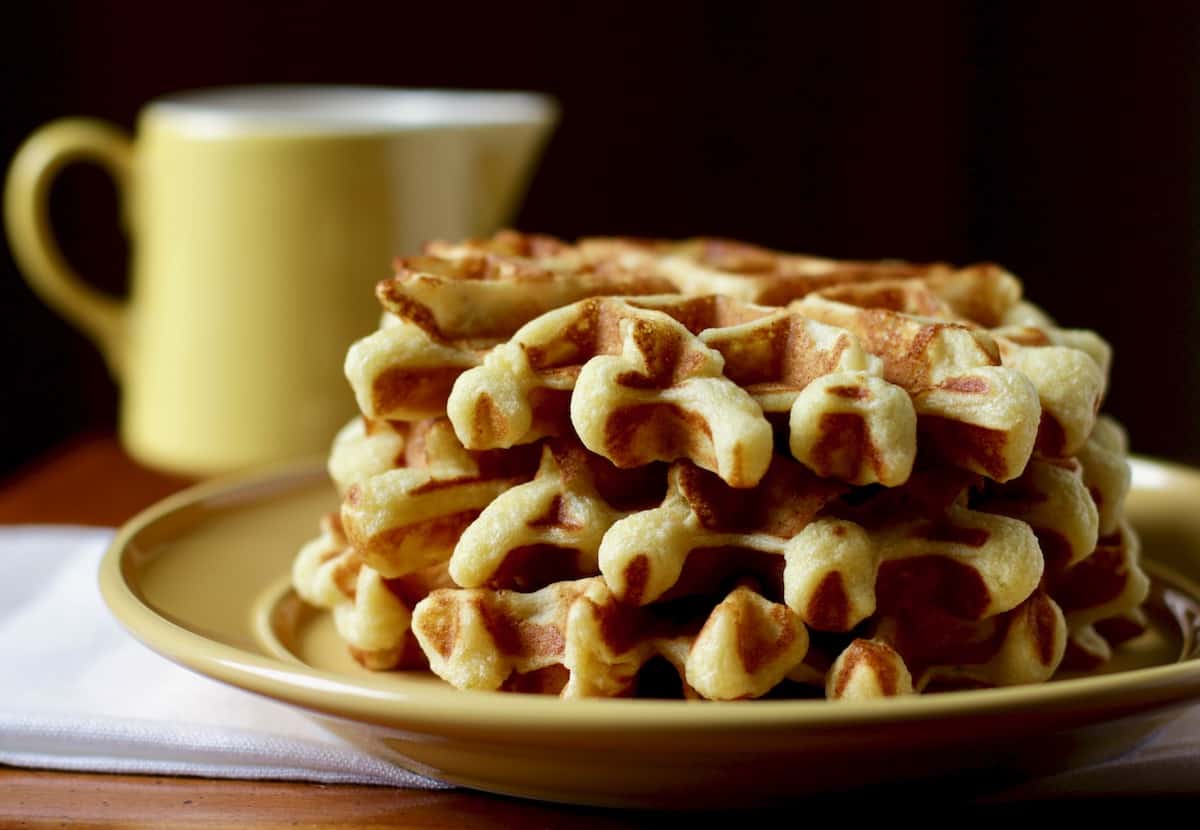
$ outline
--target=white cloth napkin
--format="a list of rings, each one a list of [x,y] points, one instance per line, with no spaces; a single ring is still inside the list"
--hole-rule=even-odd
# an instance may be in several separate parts
[[[112,530],[80,527],[0,527],[0,764],[49,769],[256,779],[282,779],[332,783],[356,783],[429,788],[447,786],[402,770],[367,755],[298,711],[188,671],[160,657],[130,636],[111,616],[98,593],[98,562],[112,536]]]
[[[100,598],[97,582],[98,563],[113,531],[93,528],[32,526],[0,528],[0,764],[49,769],[372,784],[430,788],[447,786],[381,762],[320,727],[317,722],[291,708],[192,673],[156,655],[127,634],[112,618]],[[1093,794],[1143,795],[1171,793],[1200,794],[1200,705],[1193,705],[1183,716],[1120,758],[1026,783],[1001,795],[1000,799]]]

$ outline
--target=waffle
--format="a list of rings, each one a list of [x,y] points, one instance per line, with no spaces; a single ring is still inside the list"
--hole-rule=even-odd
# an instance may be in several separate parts
[[[853,332],[867,350],[883,359],[883,377],[908,391],[922,427],[921,441],[937,451],[943,460],[1002,482],[1018,476],[1032,455],[1042,411],[1036,388],[1025,374],[1000,364],[1000,348],[986,332],[955,322],[945,322],[866,304],[869,297],[857,297],[858,304],[814,293],[792,306],[802,314]],[[833,295],[839,297],[848,293],[841,289]]]
[[[975,509],[999,512],[1027,523],[1037,538],[1045,560],[1045,572],[1038,589],[1018,608],[972,624],[938,609],[937,604],[921,600],[904,609],[886,607],[873,619],[875,635],[859,644],[864,653],[834,663],[825,679],[828,698],[866,698],[963,684],[988,686],[1045,681],[1061,666],[1077,670],[1095,670],[1111,657],[1113,648],[1140,635],[1147,627],[1140,607],[1148,595],[1149,581],[1139,564],[1140,544],[1123,514],[1129,479],[1124,431],[1110,418],[1100,417],[1077,459],[1033,460],[1019,479],[1003,484],[985,483],[970,496]]]
[[[624,466],[683,457],[717,473],[733,486],[753,486],[765,470],[767,450],[765,419],[788,412],[792,453],[821,473],[857,483],[901,484],[913,464],[919,428],[922,443],[948,462],[1004,482],[1021,474],[1035,447],[1052,457],[1076,453],[1090,433],[1106,386],[1107,346],[1086,334],[1020,327],[999,338],[955,315],[955,305],[982,318],[1000,318],[1011,293],[997,288],[993,271],[947,278],[944,300],[922,282],[880,282],[821,290],[780,311],[715,296],[592,299],[550,312],[528,323],[456,381],[446,409],[464,445],[474,448],[506,447],[574,429],[588,448]],[[907,313],[915,309],[944,319]]]
[[[370,668],[427,667],[456,687],[585,697],[662,695],[717,700],[796,695],[859,700],[948,689],[1045,682],[1062,666],[1094,668],[1146,627],[1138,541],[1123,514],[1129,479],[1126,438],[1118,423],[1098,414],[1106,393],[1112,350],[1092,332],[1064,329],[1023,297],[1019,280],[997,266],[833,261],[705,237],[681,242],[592,237],[573,245],[547,236],[503,232],[489,239],[430,243],[421,256],[396,259],[394,276],[378,285],[381,326],[349,349],[345,369],[361,412],[334,439],[328,467],[342,502],[296,559],[293,580],[302,599],[329,611],[355,658]]]
[[[772,429],[751,394],[724,375],[722,356],[696,338],[678,318],[700,316],[707,324],[731,314],[733,323],[746,318],[742,307],[703,298],[693,300],[673,297],[644,301],[616,298],[589,299],[541,316],[518,331],[510,341],[491,350],[483,365],[466,373],[455,383],[447,413],[464,445],[473,448],[511,447],[548,434],[567,434],[573,427],[587,448],[623,467],[687,458],[717,473],[733,486],[751,486],[763,475],[773,450]],[[553,409],[569,412],[569,420],[537,424],[533,403],[556,395],[564,403]]]
[[[385,577],[399,577],[447,560],[464,529],[499,495],[514,485],[530,479],[535,475],[541,449],[533,445],[508,453],[466,451],[458,442],[445,419],[420,422],[411,427],[406,448],[406,466],[388,470],[351,485],[345,493],[340,516],[347,539],[364,562]]]
[[[880,377],[881,362],[865,352],[848,332],[788,312],[711,297],[687,298],[671,296],[630,299],[605,298],[586,300],[537,318],[490,352],[483,364],[461,375],[451,394],[447,411],[463,444],[473,448],[509,447],[549,434],[577,433],[587,448],[623,467],[684,458],[719,475],[733,487],[753,486],[762,478],[773,452],[772,416],[782,416],[793,453],[821,473],[860,483],[900,484],[910,472],[916,450],[916,418],[909,396]],[[570,401],[544,408],[565,415],[557,423],[539,417],[536,405],[557,396]]]
[[[575,257],[561,263],[542,257],[540,261],[525,255],[560,249],[550,241],[500,235],[491,244],[463,248],[433,243],[427,256],[396,259],[393,277],[378,284],[375,292],[385,314],[379,330],[356,343],[347,354],[345,370],[363,414],[376,419],[415,420],[442,415],[451,386],[459,373],[479,363],[489,347],[509,336],[523,324],[545,312],[585,297],[605,295],[639,295],[674,291],[668,280],[634,272],[612,263],[582,264]]]
[[[465,446],[497,449],[575,430],[589,448],[624,466],[683,456],[719,473],[736,486],[751,486],[766,468],[766,430],[758,414],[776,426],[790,416],[792,454],[823,474],[859,484],[903,482],[916,451],[916,419],[923,444],[949,461],[1002,481],[1020,474],[1036,442],[1042,455],[1075,454],[1090,431],[1106,385],[1109,349],[1095,334],[1058,330],[1041,314],[1020,312],[1020,283],[999,268],[979,266],[958,271],[940,267],[854,266],[855,277],[806,286],[802,299],[784,312],[719,295],[591,299],[528,318],[580,293],[596,298],[617,291],[695,290],[697,283],[665,283],[649,245],[597,240],[573,248],[550,240],[516,236],[460,246],[432,245],[419,272],[405,266],[377,292],[388,313],[380,330],[352,347],[345,366],[363,413],[373,419],[412,420],[449,414]],[[526,302],[466,298],[482,286],[503,286],[510,294],[523,287]],[[729,280],[793,278],[789,269],[731,273]],[[749,393],[762,413],[755,412],[742,392]],[[990,334],[984,324],[1004,323]]]
[[[449,571],[457,585],[468,588],[487,587],[532,590],[554,582],[597,575],[600,540],[616,521],[660,501],[666,487],[666,468],[660,465],[623,470],[588,452],[576,441],[560,438],[543,446],[540,466],[533,480],[513,487],[494,499],[461,534],[449,562]]]
[[[1065,612],[1068,624],[1073,631],[1109,618],[1118,617],[1134,610],[1145,600],[1149,587],[1148,579],[1139,567],[1140,546],[1137,535],[1124,520],[1115,533],[1102,538],[1096,548],[1087,558],[1056,578],[1051,584],[1050,590]]]
[[[937,374],[950,369],[992,365],[997,354],[1002,366],[1024,376],[1035,388],[1042,411],[1037,438],[1040,451],[1049,456],[1072,456],[1088,437],[1105,391],[1112,352],[1106,343],[1092,332],[1057,329],[1044,315],[1037,324],[1005,325],[983,333],[979,321],[1004,321],[1020,294],[1010,288],[1011,276],[988,269],[948,274],[938,281],[911,280],[840,286],[820,291],[797,305],[808,314],[864,335],[868,349],[885,358],[886,373],[907,379],[907,388],[919,393],[939,380]],[[948,327],[969,329],[977,344]],[[914,367],[911,360],[915,344],[920,344],[921,356]],[[959,358],[950,361],[938,350],[939,345]],[[934,410],[929,415],[944,415]]]
[[[705,583],[702,572],[723,569],[714,559],[726,558],[740,565],[753,555],[775,559],[764,567],[778,573],[778,586],[786,604],[812,628],[827,631],[848,631],[875,613],[880,601],[901,602],[906,591],[926,602],[938,602],[969,618],[981,618],[1012,609],[1030,594],[1042,577],[1043,559],[1034,534],[1023,522],[966,508],[957,497],[942,509],[897,518],[889,508],[885,522],[872,520],[870,507],[850,507],[833,502],[844,488],[817,477],[782,456],[776,456],[771,473],[755,491],[735,494],[699,470],[681,465],[672,470],[671,488],[662,506],[619,521],[606,533],[600,549],[600,569],[615,596],[625,603],[645,604],[680,593],[680,584]],[[903,494],[892,491],[893,501],[926,499],[933,484],[920,478]],[[699,563],[689,569],[689,560],[698,555]]]
[[[1097,420],[1091,436],[1076,458],[1082,466],[1082,478],[1098,510],[1098,532],[1100,536],[1109,536],[1117,530],[1131,482],[1131,473],[1127,458],[1128,450],[1128,440],[1122,427],[1112,418],[1101,415]]]
[[[311,605],[331,610],[339,634],[348,645],[352,656],[366,667],[375,670],[424,667],[428,663],[410,632],[411,611],[416,602],[431,591],[451,584],[443,563],[393,580],[386,580],[375,570],[366,565],[345,537],[337,513],[331,513],[322,520],[320,535],[302,548],[293,565],[293,584],[299,596]]]
[[[1081,626],[1070,632],[1062,668],[1075,671],[1091,671],[1101,667],[1113,656],[1113,650],[1127,642],[1138,638],[1148,630],[1148,622],[1145,612],[1139,607],[1088,625]]]
[[[378,285],[376,294],[385,310],[401,319],[411,320],[438,338],[503,338],[513,333],[519,326],[548,311],[591,296],[675,293],[676,288],[669,280],[608,262],[584,263],[547,259],[535,260],[517,255],[459,252],[435,245],[430,249],[435,255],[396,259],[393,264],[394,276]]]
[[[375,421],[359,415],[345,425],[335,436],[330,452],[327,470],[341,497],[351,486],[386,471],[404,465],[406,437],[409,431],[408,425],[399,425],[384,421]]]
[[[795,462],[779,456],[759,489],[737,490],[684,461],[671,465],[669,493],[659,508],[636,510],[613,522],[619,510],[575,507],[570,513],[597,518],[596,530],[565,521],[566,539],[557,527],[530,532],[530,515],[560,515],[564,489],[560,463],[546,450],[540,477],[501,496],[526,506],[502,509],[515,520],[491,525],[479,537],[500,542],[492,549],[468,541],[476,527],[467,528],[450,566],[456,584],[474,586],[439,592],[436,613],[417,610],[416,634],[426,652],[439,640],[441,658],[429,658],[436,673],[462,688],[531,688],[553,666],[559,682],[538,689],[568,695],[626,693],[643,665],[655,656],[671,658],[662,642],[676,642],[678,629],[661,634],[661,621],[676,619],[680,608],[709,608],[735,586],[749,579],[765,607],[781,608],[811,631],[853,633],[868,624],[875,632],[867,649],[894,655],[895,672],[868,682],[860,664],[854,683],[840,677],[849,657],[822,673],[799,661],[771,676],[775,685],[785,677],[824,684],[830,697],[861,697],[966,682],[991,685],[1044,681],[1060,665],[1068,636],[1063,610],[1041,589],[1044,566],[1034,529],[1023,521],[964,507],[972,477],[921,474],[908,484],[859,503],[845,503],[848,486],[816,477]],[[527,635],[566,642],[567,607],[578,600],[564,585],[589,584],[594,603],[619,609],[620,625],[657,631],[635,650],[605,646],[605,671],[616,671],[619,681],[577,681],[566,651],[550,649],[553,660],[499,631],[496,615],[517,620],[555,620],[557,634]],[[509,566],[495,548],[524,552],[532,538],[547,543],[570,564],[563,581],[534,580],[535,593],[498,588],[512,577],[495,579],[497,573],[547,574],[545,567]],[[694,682],[682,656],[672,662],[694,695],[711,698],[759,696],[774,688],[751,684],[718,693],[710,683]],[[588,570],[578,552],[600,537],[600,577],[574,579]],[[586,472],[570,497],[587,499],[594,488]],[[1090,614],[1108,617],[1117,607],[1095,607],[1092,594]],[[612,550],[620,551],[625,568],[613,569]],[[896,509],[904,503],[908,519],[895,521]],[[1078,468],[1064,480],[1081,487]],[[467,559],[483,562],[481,570],[464,567]],[[481,680],[479,665],[494,673]],[[519,539],[497,537],[497,529]],[[1137,599],[1135,589],[1120,600]]]
[[[1149,592],[1149,581],[1140,566],[1140,541],[1124,516],[1124,503],[1130,487],[1130,471],[1127,459],[1127,437],[1116,420],[1103,416],[1098,418],[1093,432],[1078,456],[1083,481],[1098,511],[1098,536],[1096,548],[1088,557],[1058,574],[1051,584],[1051,591],[1065,610],[1070,637],[1067,665],[1077,669],[1093,669],[1107,661],[1114,647],[1141,634],[1146,628],[1146,620],[1140,609]]]
[[[538,684],[539,690],[567,697],[622,696],[633,692],[639,672],[653,657],[662,657],[677,670],[687,695],[719,700],[759,697],[778,684],[803,659],[808,645],[807,629],[786,607],[768,601],[748,586],[739,585],[717,602],[690,613],[658,613],[621,604],[615,600],[600,577],[556,583],[532,593],[478,589],[435,590],[415,607],[412,628],[435,673],[458,688],[492,690]],[[530,677],[549,673],[558,679],[553,685]]]
[[[1007,291],[1019,295],[1019,282],[995,265],[983,264],[959,270],[941,263],[917,264],[899,261],[872,262],[837,260],[807,255],[787,254],[732,240],[702,237],[681,242],[614,238],[583,239],[578,247],[583,260],[613,262],[670,280],[680,294],[719,294],[747,302],[770,305],[783,305],[817,291],[831,287],[901,279],[919,278],[941,287],[959,275],[994,274],[1002,281]]]
[[[899,617],[880,617],[871,638],[854,640],[835,660],[825,679],[825,694],[829,700],[862,700],[924,691],[933,688],[949,689],[1002,686],[1044,682],[1052,676],[1061,663],[1067,644],[1067,630],[1062,611],[1044,592],[1038,591],[1011,611],[973,624],[941,614],[920,611]]]
[[[1097,545],[1099,520],[1098,511],[1091,495],[1083,480],[1081,466],[1072,459],[1045,460],[1036,458],[1029,462],[1021,476],[1007,483],[989,485],[974,499],[975,506],[979,509],[1016,518],[1030,526],[1036,536],[1049,573],[1056,574],[1079,562],[1091,554]]]

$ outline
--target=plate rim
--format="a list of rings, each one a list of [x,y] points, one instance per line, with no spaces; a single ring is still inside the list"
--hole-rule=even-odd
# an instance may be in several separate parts
[[[1116,703],[1140,710],[1200,696],[1200,658],[1094,677],[1065,679],[1054,683],[921,695],[874,701],[777,700],[732,702],[611,699],[563,700],[555,697],[445,688],[414,680],[410,689],[393,677],[348,676],[252,652],[204,636],[168,619],[147,603],[126,576],[127,559],[139,535],[188,510],[225,510],[250,507],[274,496],[279,498],[328,481],[322,461],[311,459],[226,476],[196,484],[146,508],[120,527],[103,556],[99,572],[100,592],[111,613],[130,634],[161,656],[202,675],[313,712],[373,725],[410,730],[443,729],[449,720],[460,733],[520,730],[528,735],[607,733],[616,721],[643,734],[739,731],[761,733],[779,730],[842,730],[870,726],[995,717],[1035,708],[1039,711],[1098,711]],[[1200,470],[1177,463],[1144,456],[1131,456],[1132,467],[1157,474],[1163,482],[1178,476],[1188,478],[1200,494]]]

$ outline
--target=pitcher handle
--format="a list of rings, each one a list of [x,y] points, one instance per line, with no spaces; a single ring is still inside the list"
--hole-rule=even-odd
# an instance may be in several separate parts
[[[56,175],[71,162],[86,161],[99,164],[114,178],[122,204],[127,202],[133,151],[130,136],[115,126],[94,119],[70,118],[52,122],[36,130],[16,152],[6,181],[4,210],[6,229],[15,258],[27,282],[44,301],[97,342],[113,374],[120,379],[124,367],[126,314],[125,302],[109,297],[86,284],[67,263],[53,232],[49,211],[49,193]]]

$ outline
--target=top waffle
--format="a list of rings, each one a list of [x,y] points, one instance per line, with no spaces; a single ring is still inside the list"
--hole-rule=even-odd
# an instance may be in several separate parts
[[[851,483],[896,486],[907,480],[919,453],[1001,482],[1018,477],[1036,447],[1043,456],[1070,456],[1083,447],[1106,389],[1108,346],[1091,332],[1062,331],[1021,298],[1020,282],[998,267],[836,262],[715,240],[668,243],[594,238],[573,246],[552,239],[508,232],[485,241],[429,245],[425,256],[397,261],[397,276],[380,284],[377,293],[386,312],[380,329],[351,347],[345,369],[367,418],[405,421],[448,416],[461,443],[470,450],[502,449],[552,436],[577,435],[587,449],[624,468],[659,461],[688,460],[735,487],[754,487],[765,473],[776,444],[819,475]]]

